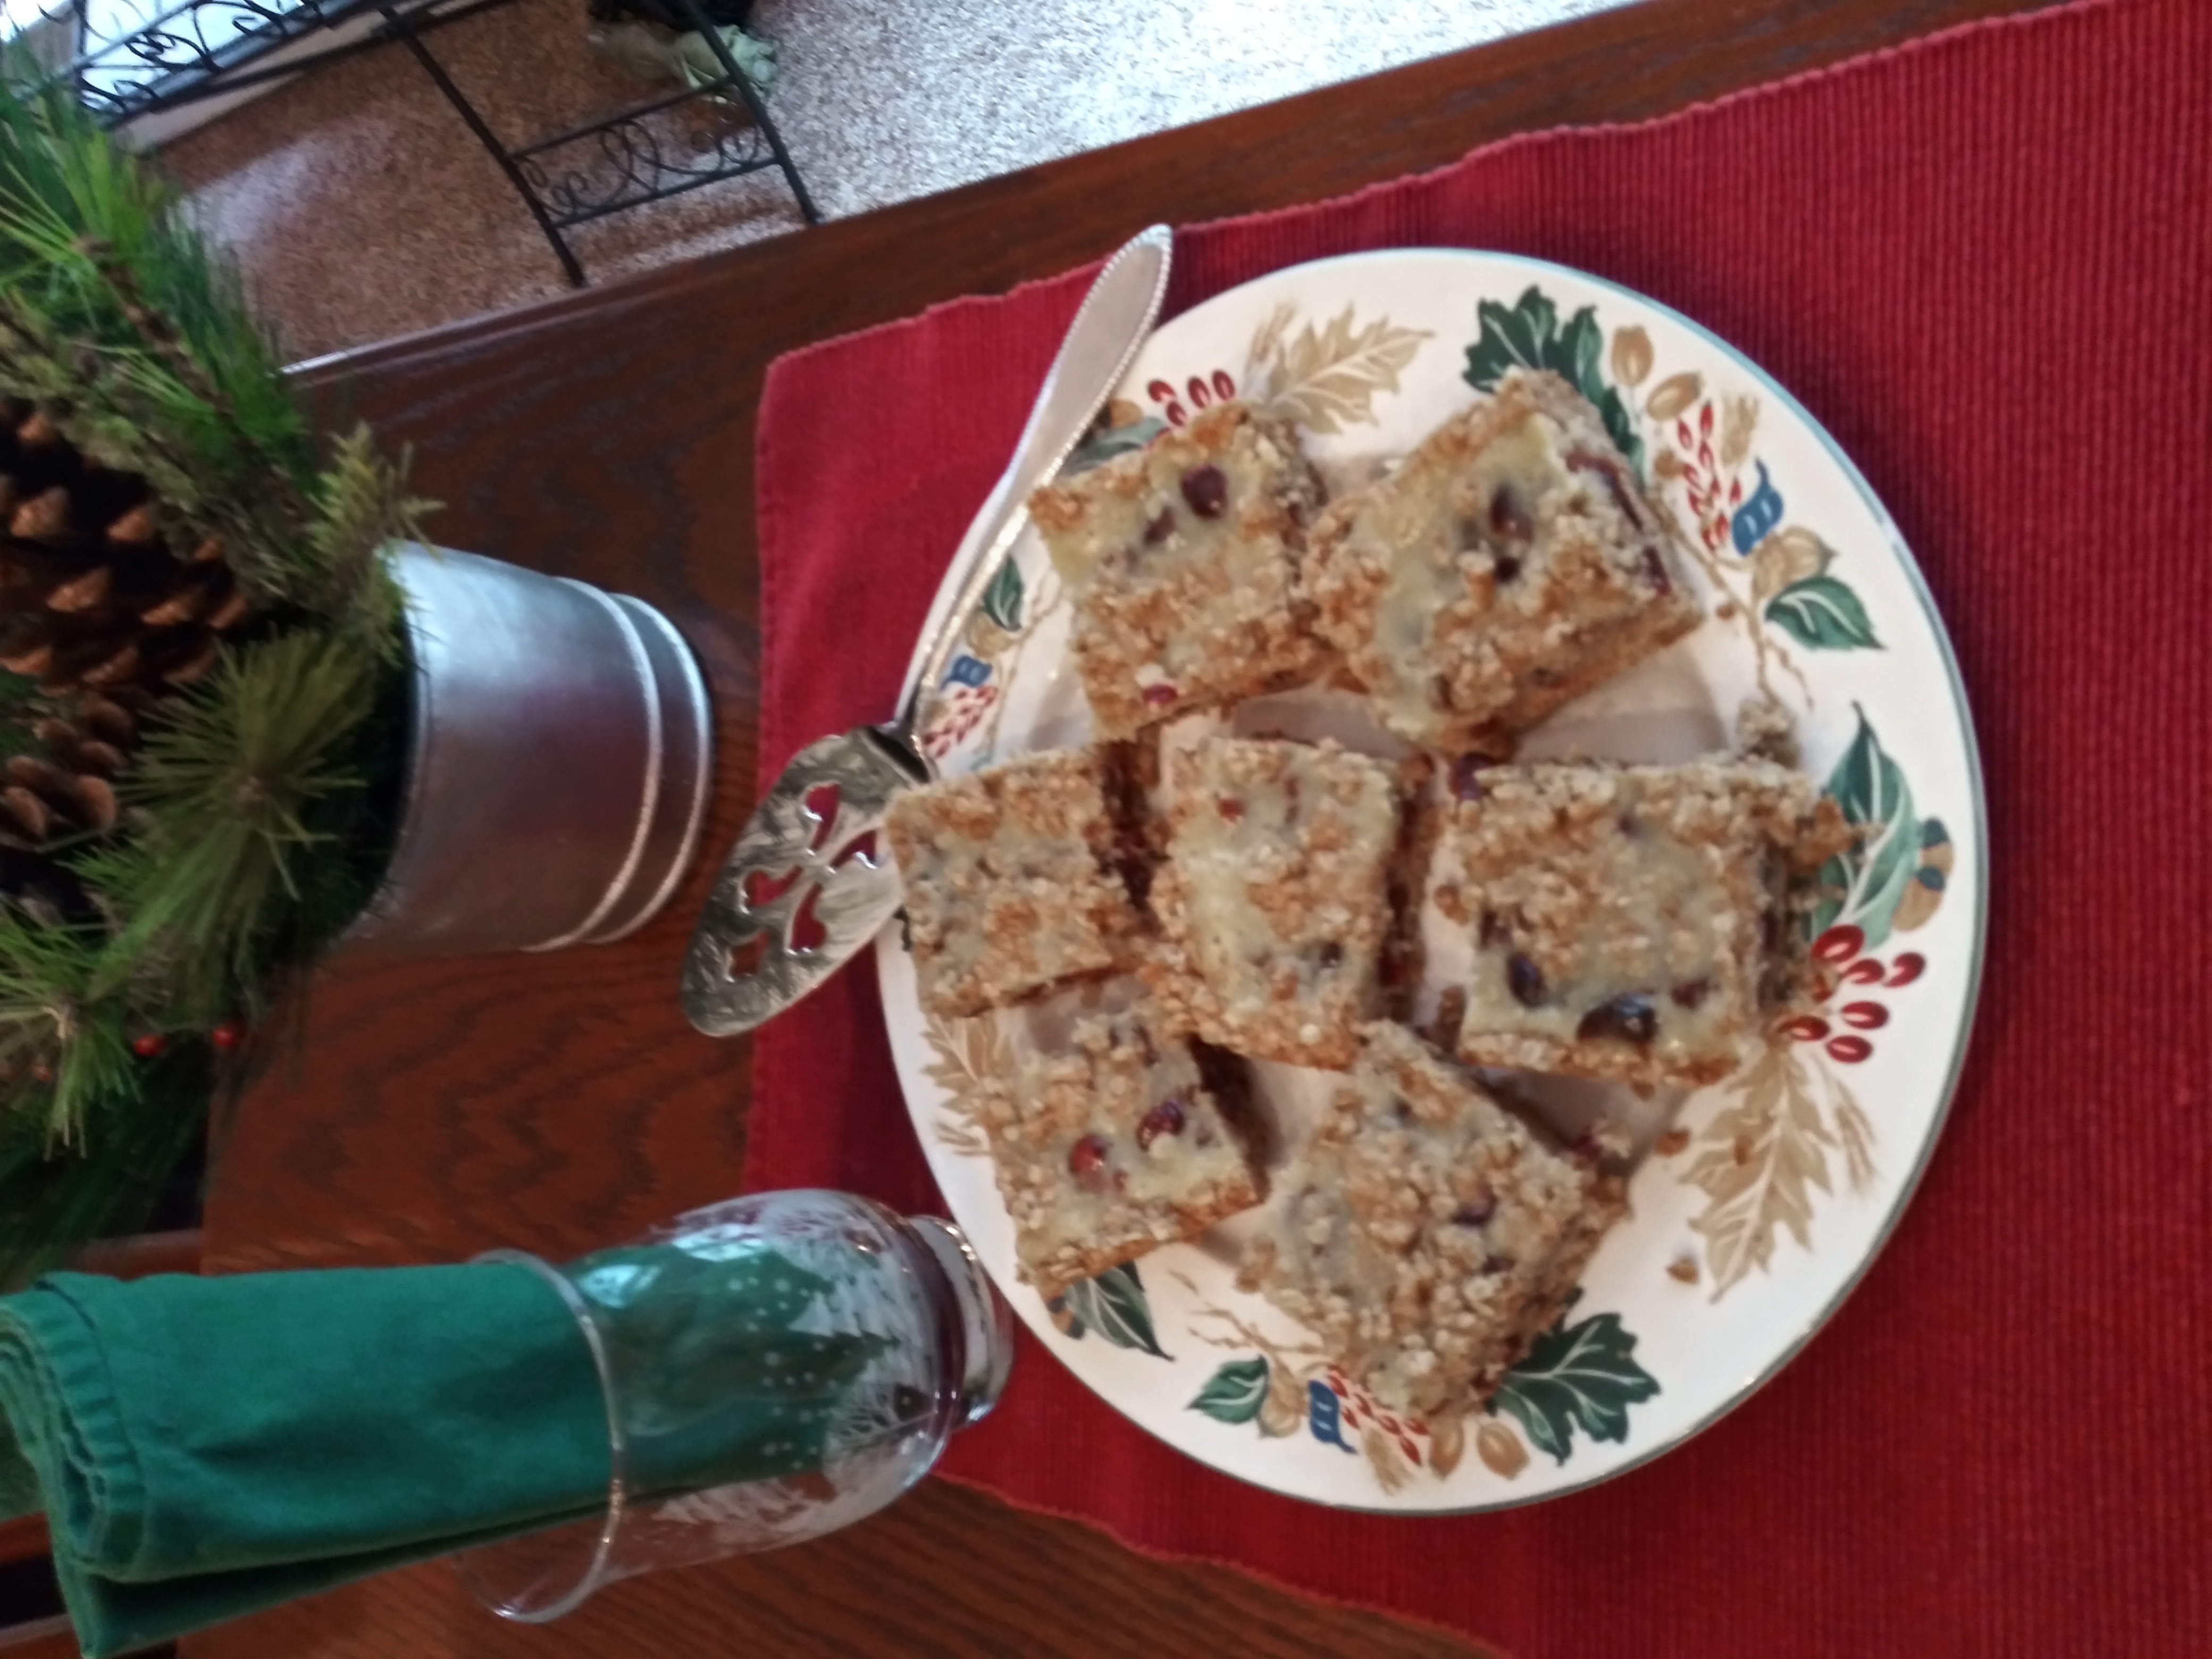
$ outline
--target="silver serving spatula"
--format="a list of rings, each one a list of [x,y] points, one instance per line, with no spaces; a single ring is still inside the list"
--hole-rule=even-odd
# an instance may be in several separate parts
[[[1129,241],[1109,260],[1085,299],[1051,368],[1008,466],[956,551],[951,567],[963,572],[949,603],[939,602],[913,664],[894,720],[818,740],[799,752],[758,805],[726,863],[696,931],[684,970],[681,1000],[692,1024],[710,1036],[745,1033],[803,998],[874,937],[902,902],[902,887],[880,832],[891,798],[936,775],[915,738],[925,701],[937,691],[964,629],[1015,544],[1030,492],[1054,475],[1121,378],[1155,320],[1167,285],[1172,233],[1157,225]]]

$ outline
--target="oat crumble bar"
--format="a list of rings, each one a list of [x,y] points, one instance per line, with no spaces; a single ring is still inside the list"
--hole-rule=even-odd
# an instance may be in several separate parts
[[[1467,1073],[1438,1056],[1404,1027],[1380,1022],[1364,1029],[1358,1064],[1337,1085],[1323,1124],[1281,1179],[1261,1232],[1247,1249],[1238,1281],[1315,1331],[1328,1355],[1391,1408],[1425,1415],[1474,1406],[1485,1398],[1565,1307],[1602,1233],[1624,1208],[1624,1186],[1591,1159],[1556,1152]]]
[[[1449,754],[1510,755],[1514,738],[1571,699],[1621,673],[1694,628],[1703,614],[1675,565],[1663,520],[1591,404],[1555,374],[1514,371],[1487,397],[1432,431],[1389,477],[1333,503],[1316,523],[1306,574],[1321,634],[1340,653],[1382,725],[1416,744]]]
[[[1028,508],[1074,599],[1071,651],[1101,736],[1121,738],[1165,719],[1303,682],[1320,672],[1324,653],[1310,631],[1299,574],[1308,524],[1320,508],[1320,484],[1297,445],[1294,426],[1238,400],[1206,408],[1145,448],[1034,492]]]
[[[906,911],[921,1005],[939,1017],[964,1017],[1016,1001],[1063,981],[1113,969],[1139,924],[1127,890],[1112,866],[1117,836],[1107,799],[1114,761],[1099,749],[1045,752],[903,793],[890,805],[885,829],[904,883]]]
[[[1838,808],[1804,777],[1764,759],[1713,759],[1672,768],[1556,764],[1462,771],[1438,846],[1436,902],[1449,921],[1469,931],[1474,953],[1456,1045],[1461,1057],[1474,1064],[1616,1080],[1638,1085],[1712,1084],[1732,1073],[1757,1051],[1775,1017],[1796,995],[1805,965],[1800,921],[1814,872],[1850,838]]]
[[[1191,749],[1173,787],[1166,861],[1154,875],[1150,900],[1162,937],[1142,964],[1146,982],[1172,1015],[1209,1042],[1249,1055],[1333,1069],[1349,1065],[1358,1048],[1358,1027],[1382,1011],[1382,959],[1393,927],[1390,890],[1401,836],[1401,790],[1398,769],[1328,744],[1207,737]]]
[[[1139,1000],[1133,1008],[1079,1019],[1065,1048],[1034,1058],[1011,1079],[988,1080],[979,1091],[977,1115],[989,1142],[999,1187],[1014,1223],[1018,1272],[1047,1298],[1165,1243],[1194,1237],[1218,1222],[1261,1201],[1265,1181],[1229,1115],[1240,1080],[1228,1056],[1200,1057],[1155,1007]]]

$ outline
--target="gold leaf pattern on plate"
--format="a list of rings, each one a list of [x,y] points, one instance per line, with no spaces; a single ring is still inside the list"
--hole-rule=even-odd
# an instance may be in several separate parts
[[[924,1036],[935,1058],[925,1066],[926,1073],[945,1093],[945,1118],[934,1127],[939,1140],[956,1152],[971,1156],[987,1153],[988,1144],[976,1119],[979,1090],[986,1082],[1009,1075],[1012,1066],[1012,1051],[994,1014],[951,1021],[927,1013],[924,1018]]]
[[[1527,1467],[1530,1457],[1527,1448],[1513,1428],[1497,1416],[1486,1416],[1476,1432],[1477,1454],[1486,1467],[1504,1479],[1513,1480]]]
[[[1246,379],[1260,402],[1316,434],[1334,434],[1348,425],[1374,424],[1373,399],[1379,393],[1398,392],[1400,376],[1431,331],[1393,326],[1387,315],[1356,328],[1353,307],[1349,304],[1318,332],[1309,320],[1292,338],[1289,330],[1297,315],[1293,307],[1287,303],[1278,307],[1253,337]]]
[[[1262,1436],[1281,1437],[1293,1434],[1306,1423],[1309,1400],[1305,1376],[1271,1359],[1267,1389],[1255,1420]]]
[[[1759,406],[1756,397],[1743,395],[1725,398],[1722,412],[1720,458],[1723,466],[1730,470],[1739,468],[1748,459],[1755,434]]]
[[[1430,1432],[1429,1464],[1438,1479],[1448,1477],[1458,1466],[1463,1457],[1465,1447],[1465,1417],[1454,1411],[1431,1419],[1428,1425]]]
[[[1393,1493],[1402,1488],[1410,1478],[1403,1455],[1395,1439],[1376,1425],[1368,1424],[1361,1431],[1361,1447],[1375,1474],[1377,1483],[1386,1493]]]
[[[1654,362],[1654,354],[1648,333],[1641,325],[1629,325],[1615,330],[1611,348],[1611,365],[1614,377],[1622,386],[1632,386],[1641,382],[1650,371]]]
[[[1763,605],[1768,599],[1793,584],[1823,573],[1836,556],[1817,534],[1802,527],[1786,526],[1763,539],[1752,555],[1752,598],[1755,605]]]
[[[1874,1133],[1871,1124],[1840,1077],[1834,1079],[1836,1129],[1845,1158],[1847,1179],[1853,1192],[1863,1192],[1873,1183],[1876,1172],[1871,1152]]]
[[[1646,404],[1647,417],[1658,422],[1672,420],[1695,404],[1702,392],[1702,380],[1696,372],[1686,371],[1668,378],[1656,387]]]
[[[1740,1101],[1718,1113],[1698,1136],[1698,1154],[1683,1178],[1706,1193],[1709,1203],[1690,1225],[1707,1240],[1716,1300],[1731,1286],[1771,1263],[1776,1228],[1785,1226],[1802,1248],[1810,1249],[1811,1188],[1831,1193],[1826,1149],[1837,1145],[1811,1094],[1803,1064],[1787,1044],[1769,1048],[1740,1079]]]

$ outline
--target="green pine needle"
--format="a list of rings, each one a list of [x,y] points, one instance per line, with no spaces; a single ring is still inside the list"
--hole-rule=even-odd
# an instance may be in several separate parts
[[[349,738],[371,709],[378,663],[365,647],[345,636],[304,630],[225,653],[214,674],[151,730],[121,793],[125,804],[144,816],[133,842],[80,860],[78,872],[114,903],[123,920],[94,984],[105,995],[155,980],[200,1014],[217,1018],[240,1001],[258,1003],[262,962],[283,943],[286,912],[304,901],[303,863],[333,835],[312,824],[321,804],[363,786],[349,761]]]
[[[80,1146],[88,1106],[125,1080],[132,1058],[119,1007],[99,1004],[93,992],[102,940],[80,928],[41,925],[9,907],[0,907],[0,1079],[16,1110],[42,1117],[48,1141]]]
[[[410,495],[405,484],[411,456],[404,450],[396,464],[380,456],[365,424],[334,442],[318,489],[318,516],[310,531],[298,599],[323,615],[349,618],[366,642],[380,655],[392,656],[404,637],[404,599],[380,554],[392,539],[424,540],[420,521],[440,504]]]

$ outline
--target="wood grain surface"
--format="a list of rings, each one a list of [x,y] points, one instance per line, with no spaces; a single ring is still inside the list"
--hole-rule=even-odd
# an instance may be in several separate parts
[[[2015,0],[1659,0],[1005,178],[532,308],[328,360],[309,374],[330,413],[371,417],[386,438],[416,445],[419,486],[447,505],[434,526],[442,541],[636,593],[659,605],[694,642],[717,705],[719,769],[704,860],[660,919],[623,944],[544,956],[334,967],[318,988],[296,1050],[246,1102],[222,1146],[205,1220],[210,1270],[453,1260],[498,1243],[566,1255],[737,1188],[747,1100],[747,1045],[709,1041],[685,1024],[674,992],[690,922],[750,801],[757,683],[757,582],[751,495],[754,410],[766,364],[796,345],[1085,263],[1154,220],[1184,222],[1314,199],[1444,162],[1507,133],[1656,114],[1974,17],[2031,9]],[[693,1655],[1468,1655],[1457,1638],[1315,1603],[1226,1571],[1150,1561],[1093,1533],[933,1481],[871,1522],[799,1550],[622,1584],[555,1627],[502,1627],[471,1607],[441,1566],[401,1572],[187,1640],[188,1659]]]

